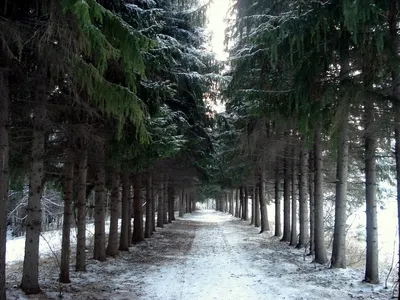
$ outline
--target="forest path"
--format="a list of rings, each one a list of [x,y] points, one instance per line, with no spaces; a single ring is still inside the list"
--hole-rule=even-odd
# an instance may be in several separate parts
[[[293,299],[315,300],[326,299],[389,299],[390,290],[383,290],[382,285],[375,286],[361,283],[363,272],[350,269],[342,270],[333,270],[323,266],[315,266],[310,262],[311,258],[303,256],[304,251],[289,247],[268,233],[258,234],[258,229],[245,222],[226,214],[213,211],[198,211],[178,219],[162,228],[158,228],[153,237],[130,248],[129,252],[122,253],[116,258],[111,258],[102,263],[89,259],[86,273],[71,272],[72,284],[57,285],[57,267],[50,268],[50,261],[44,261],[41,265],[41,285],[44,291],[41,295],[27,297],[15,289],[10,299],[59,299],[59,288],[62,288],[63,299],[136,300],[202,300]]]

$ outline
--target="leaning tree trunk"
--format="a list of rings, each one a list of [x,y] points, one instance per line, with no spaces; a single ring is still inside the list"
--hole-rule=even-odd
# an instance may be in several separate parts
[[[315,190],[314,185],[315,163],[314,165],[314,151],[312,150],[310,151],[309,152],[309,162],[308,160],[309,166],[308,175],[309,201],[309,209],[310,229],[309,233],[310,231],[309,245],[310,255],[314,256],[315,252],[315,248],[314,243],[315,239],[314,234],[315,225],[314,218],[315,214],[314,207],[315,206],[314,201],[315,198],[314,195]]]
[[[279,191],[280,185],[279,170],[279,166],[276,166],[275,171],[275,181],[274,185],[275,197],[275,233],[274,235],[278,237],[282,236],[282,232],[281,215],[281,208],[280,189]]]
[[[308,228],[308,209],[306,196],[307,184],[307,153],[305,150],[301,150],[299,157],[299,222],[300,227],[299,242],[296,248],[304,248],[307,244],[309,239]]]
[[[152,185],[152,179],[150,174],[147,174],[146,181],[146,216],[145,229],[145,233],[144,237],[146,238],[150,238],[152,234],[152,201],[151,192],[152,188],[151,183]]]
[[[284,187],[283,191],[284,201],[284,212],[283,216],[284,218],[284,222],[283,235],[281,241],[289,242],[290,240],[291,231],[290,224],[290,171],[289,167],[290,168],[287,156],[288,152],[289,151],[285,151],[285,155],[283,164],[284,172]]]
[[[141,176],[139,175],[135,175],[134,178],[134,228],[132,238],[132,243],[136,243],[140,242],[144,240],[143,222],[142,201]]]
[[[366,222],[367,245],[366,260],[365,281],[371,283],[379,283],[378,241],[378,230],[377,213],[376,190],[377,183],[376,176],[376,153],[377,144],[373,126],[374,126],[375,113],[374,104],[371,99],[366,99],[364,106],[365,106],[365,170],[366,186],[365,190],[366,196]]]
[[[42,215],[41,214],[41,201],[43,189],[44,167],[44,162],[43,162],[45,146],[45,128],[47,116],[46,114],[47,94],[47,81],[46,76],[42,69],[42,74],[40,74],[37,83],[36,92],[36,96],[33,115],[33,133],[30,171],[28,203],[27,207],[26,228],[25,251],[21,288],[26,294],[36,294],[41,291],[38,280],[39,254],[39,241],[41,230]]]
[[[6,263],[6,251],[7,219],[8,186],[9,174],[8,168],[9,156],[9,97],[8,84],[6,74],[0,72],[0,157],[3,159],[0,159],[0,299],[6,299],[6,291],[5,287],[6,281],[5,267]]]
[[[340,58],[341,96],[340,111],[339,113],[340,117],[338,129],[337,167],[336,174],[336,186],[335,209],[335,215],[333,241],[331,264],[331,268],[346,268],[346,230],[347,208],[347,188],[348,174],[349,138],[349,96],[348,91],[351,89],[347,83],[350,75],[350,71],[348,33],[343,29],[340,54]]]
[[[71,146],[66,149],[66,161],[64,167],[65,172],[64,183],[64,205],[63,218],[62,241],[61,253],[60,266],[60,272],[59,281],[62,283],[70,283],[70,273],[69,271],[71,246],[70,243],[70,237],[71,227],[73,212],[72,208],[73,200],[73,188],[74,166],[74,151]],[[69,140],[72,136],[70,133]],[[71,140],[68,142],[72,144]]]
[[[323,199],[323,160],[322,155],[320,135],[319,128],[315,129],[314,148],[314,162],[315,166],[314,187],[315,190],[314,195],[314,219],[315,223],[314,228],[314,236],[315,258],[316,263],[324,264],[328,261],[327,256],[324,235],[324,222]]]
[[[265,196],[266,196],[265,181],[265,172],[263,167],[262,170],[259,176],[259,190],[260,188],[259,195],[259,203],[261,215],[261,228],[260,233],[271,230],[270,229],[268,217],[266,201]]]
[[[104,145],[100,145],[98,148],[98,155],[97,160],[95,166],[95,208],[94,221],[95,229],[94,240],[93,259],[100,261],[106,261],[106,249],[105,220],[105,171],[104,167],[105,161]]]
[[[297,199],[296,190],[297,184],[296,186],[297,180],[296,159],[296,151],[294,150],[293,149],[292,169],[291,167],[292,175],[291,183],[292,189],[292,204],[291,217],[291,231],[290,246],[297,246],[298,241],[297,228]]]
[[[129,247],[130,243],[129,240],[130,238],[129,233],[130,211],[130,174],[126,171],[122,173],[122,189],[121,212],[121,227],[119,247],[119,251],[129,251]]]
[[[111,198],[110,200],[111,204],[110,206],[111,210],[110,221],[110,225],[107,249],[106,250],[106,255],[114,257],[118,255],[118,218],[120,202],[120,195],[119,190],[120,180],[120,176],[118,172],[112,172],[111,177]]]
[[[164,211],[164,182],[162,178],[158,193],[158,201],[157,220],[157,227],[163,228],[164,226],[163,218],[164,214],[163,209]]]
[[[82,138],[80,151],[77,159],[79,176],[79,182],[78,193],[76,201],[77,233],[76,259],[75,270],[78,271],[86,271],[86,210],[87,170],[87,149],[85,143]]]

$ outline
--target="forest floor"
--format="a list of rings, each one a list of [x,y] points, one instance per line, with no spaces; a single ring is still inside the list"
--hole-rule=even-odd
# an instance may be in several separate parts
[[[54,258],[50,256],[41,258],[40,276],[43,292],[39,295],[26,297],[17,287],[20,281],[22,263],[15,261],[7,266],[7,277],[8,299],[58,299],[61,294],[63,299],[111,299],[115,300],[130,299],[190,300],[227,299],[308,299],[391,299],[391,289],[384,289],[382,285],[373,285],[362,283],[363,271],[354,269],[336,270],[311,263],[311,258],[304,255],[304,251],[291,248],[268,233],[258,234],[258,229],[226,214],[210,211],[198,211],[158,229],[153,237],[130,248],[129,252],[122,253],[116,258],[111,258],[102,263],[89,259],[86,273],[71,272],[71,284],[57,284],[58,269]]]

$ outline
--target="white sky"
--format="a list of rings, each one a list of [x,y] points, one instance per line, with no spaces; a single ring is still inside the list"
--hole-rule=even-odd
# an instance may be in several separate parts
[[[207,27],[207,31],[211,33],[212,37],[211,44],[211,50],[216,53],[216,58],[220,60],[226,60],[228,54],[224,50],[224,40],[226,24],[224,20],[226,17],[229,6],[230,0],[213,0],[208,10],[208,15],[209,23]]]

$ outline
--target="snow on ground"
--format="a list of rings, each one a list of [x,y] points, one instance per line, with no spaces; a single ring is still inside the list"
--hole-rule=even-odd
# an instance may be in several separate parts
[[[129,252],[121,253],[118,258],[111,258],[106,262],[102,263],[89,259],[86,273],[71,272],[72,284],[57,284],[58,271],[53,259],[43,259],[41,263],[41,282],[43,293],[37,296],[24,296],[21,291],[13,287],[19,283],[20,267],[17,262],[8,268],[8,280],[7,285],[10,299],[57,299],[61,290],[64,299],[149,299],[175,300],[182,299],[271,299],[275,300],[284,299],[390,299],[391,291],[383,289],[383,285],[373,285],[362,283],[363,270],[333,270],[323,266],[314,266],[310,258],[303,255],[304,251],[291,248],[269,234],[258,234],[258,230],[244,222],[225,214],[212,211],[199,211],[181,218],[163,228],[159,228],[152,238],[130,248]]]
[[[53,255],[53,252],[57,252],[61,250],[62,230],[53,230],[51,231],[42,232],[40,238],[39,249],[40,257],[43,258]],[[9,234],[7,235],[6,258],[6,262],[7,264],[19,262],[23,261],[24,257],[25,245],[25,236],[14,238]],[[86,225],[86,229],[88,238],[94,235],[94,224],[92,223]],[[71,241],[72,245],[76,245],[76,235],[77,237],[76,227],[71,230]],[[106,228],[108,231],[109,223],[110,222],[106,222]]]

